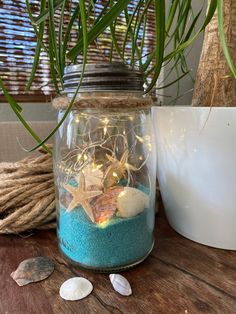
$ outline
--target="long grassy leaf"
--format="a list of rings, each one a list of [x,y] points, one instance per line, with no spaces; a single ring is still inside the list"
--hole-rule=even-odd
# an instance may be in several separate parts
[[[164,89],[176,83],[182,79],[184,77],[190,73],[190,70],[184,73],[180,76],[177,76],[179,77],[175,80],[167,84],[160,87],[155,88],[158,90],[161,89]]]
[[[111,2],[111,0],[107,0],[105,4],[103,4],[103,7],[99,14],[95,20],[94,25],[98,23],[101,19],[104,14],[106,13],[107,9],[109,6]]]
[[[80,87],[83,79],[86,64],[87,58],[87,49],[88,45],[87,34],[87,20],[86,15],[85,4],[84,0],[80,0],[80,5],[81,19],[83,27],[83,67],[79,83],[76,91],[72,99],[61,120],[60,121],[51,133],[42,141],[37,145],[30,150],[28,151],[33,151],[35,150],[46,143],[55,133],[59,128],[65,120],[71,110],[78,93]]]
[[[39,33],[39,32],[35,23],[35,18],[33,16],[32,9],[31,11],[31,6],[29,0],[26,0],[26,7],[29,18],[35,34],[37,38],[37,42],[40,42],[46,54],[47,53],[48,55],[48,50],[46,46],[43,41],[44,40],[39,38],[41,37]],[[40,1],[43,3],[41,3],[41,7],[44,6],[44,1]],[[41,11],[41,10],[44,11],[40,8],[40,13]],[[46,6],[46,3],[45,4]]]
[[[126,63],[126,61],[123,55],[117,40],[116,38],[116,34],[115,32],[117,23],[117,19],[115,19],[113,23],[110,24],[110,33],[112,38],[112,42],[110,55],[109,58],[111,63],[112,61],[114,49],[114,47],[118,55],[124,64]],[[112,0],[107,1],[110,2],[110,7],[112,7],[114,5],[114,1]]]
[[[29,125],[22,116],[20,112],[22,111],[22,109],[16,102],[13,98],[8,92],[1,78],[0,79],[0,85],[3,92],[6,98],[6,99],[14,112],[19,120],[30,134],[35,140],[36,142],[41,143],[41,139],[38,136]],[[49,153],[51,154],[51,150],[47,147],[48,146],[42,145],[45,150]]]
[[[38,25],[46,20],[49,16],[49,9],[46,10],[40,14],[37,18],[34,19],[34,24],[37,25]],[[55,3],[53,3],[53,5],[54,11],[58,9],[63,3],[64,0],[58,0],[60,1],[55,1]]]
[[[132,57],[133,65],[135,62],[135,51],[137,54],[137,58],[140,59],[142,55],[140,51],[139,52],[138,42],[137,44],[138,40],[140,31],[140,28],[142,24],[142,15],[140,20],[138,17],[140,16],[140,12],[143,4],[143,2],[142,0],[139,4],[138,2],[139,8],[138,6],[137,14],[134,25],[133,29],[132,46]]]
[[[29,91],[35,77],[36,72],[38,68],[41,50],[42,46],[44,31],[45,23],[41,23],[39,27],[38,36],[36,33],[37,39],[37,44],[35,52],[34,60],[32,68],[29,79],[28,79],[26,87],[26,91]],[[32,14],[29,2],[29,0],[26,0],[26,3],[29,16],[30,14],[30,18],[32,21]],[[41,0],[41,5],[40,12],[44,12],[44,11],[46,7],[46,0]]]
[[[89,45],[92,42],[108,27],[119,15],[127,6],[131,1],[132,0],[121,0],[123,1],[118,1],[109,11],[106,15],[101,18],[101,20],[96,23],[90,30],[87,34],[87,40]],[[83,48],[83,39],[79,39],[78,43],[69,51],[67,55],[68,59],[73,60],[75,59],[82,50]]]
[[[49,34],[51,38],[52,49],[55,60],[53,63],[54,64],[56,69],[57,69],[57,73],[62,84],[62,78],[63,74],[61,72],[60,66],[59,53],[57,45],[57,41],[55,28],[54,21],[54,2],[53,0],[49,0]]]
[[[21,106],[17,103],[16,102],[12,96],[10,95],[5,87],[5,86],[0,76],[0,86],[6,98],[6,99],[11,105],[12,106],[19,112],[23,112],[21,111],[23,110]]]
[[[156,62],[154,74],[151,82],[146,91],[146,93],[147,93],[152,90],[159,76],[161,69],[163,61],[165,42],[165,0],[155,0],[155,17],[156,37],[156,45],[157,45],[155,53],[155,62]]]
[[[204,30],[207,25],[211,20],[213,16],[217,6],[217,0],[211,0],[206,17],[200,28],[195,34],[195,35],[185,42],[181,43],[177,48],[170,53],[164,57],[164,61],[172,58],[180,52],[182,51],[191,45],[202,31]]]
[[[63,30],[64,18],[65,8],[67,0],[63,0],[65,1],[63,2],[61,12],[59,24],[58,42],[58,52],[59,66],[61,75],[62,77],[64,73],[65,61],[65,56],[63,52]]]
[[[180,31],[180,27],[183,22],[184,17],[186,13],[189,14],[186,11],[186,4],[184,1],[180,6],[179,11],[176,11],[175,13],[179,12],[178,13],[178,14],[176,22],[174,25],[174,29],[172,33],[166,35],[169,37],[167,42],[165,46],[165,50],[169,44],[172,44],[175,49],[177,43],[178,45],[181,40],[179,33]],[[173,20],[172,21],[173,23]]]
[[[80,0],[79,5],[80,5],[81,19],[82,23],[83,39],[83,64],[85,67],[86,62],[88,43],[87,26],[86,10],[85,6],[85,2],[84,0]]]
[[[54,59],[53,46],[51,35],[51,34],[49,31],[48,38],[49,56],[49,61],[50,71],[52,79],[53,84],[55,89],[56,94],[60,94],[60,91],[57,80],[57,75],[54,64],[55,63]]]
[[[143,66],[142,60],[143,52],[145,44],[146,33],[147,25],[147,15],[145,14],[143,18],[143,30],[141,42],[140,46],[140,50],[141,58],[139,59],[139,63],[141,70]]]
[[[166,30],[167,36],[169,32],[173,23],[174,18],[177,10],[178,5],[180,0],[175,0],[173,1],[172,1],[168,16],[166,24]]]
[[[185,13],[184,16],[183,21],[180,26],[180,37],[182,37],[184,35],[186,27],[188,21],[189,15],[191,11],[192,5],[191,7],[192,0],[185,0],[185,5],[186,5],[185,9]]]
[[[129,27],[129,33],[131,41],[131,65],[134,65],[135,63],[135,51],[139,60],[141,58],[141,54],[138,47],[137,46],[135,40],[135,25],[134,27],[134,31],[133,29],[131,25]],[[124,11],[125,13],[126,23],[129,24],[129,16],[128,11],[126,8]],[[140,0],[138,4],[137,3],[138,9],[137,13],[139,12],[140,2]],[[137,27],[137,18],[135,24]]]
[[[113,23],[110,24],[110,31],[112,38],[112,43],[113,49],[115,46],[115,49],[118,55],[121,59],[123,63],[126,63],[126,61],[123,54],[122,53],[117,40],[116,37],[115,33],[116,25],[116,20],[113,25]]]
[[[136,25],[135,26],[135,33],[134,44],[137,48],[138,46],[138,44],[137,43],[141,27],[142,26],[143,28],[141,41],[140,45],[140,49],[137,49],[137,58],[139,62],[140,69],[144,68],[143,67],[142,60],[143,51],[145,42],[146,30],[148,18],[148,11],[149,7],[152,2],[152,0],[148,0],[141,14],[139,14],[139,19]]]
[[[65,57],[68,45],[69,39],[70,41],[71,32],[73,25],[76,19],[79,15],[80,11],[80,6],[78,3],[70,19],[65,33],[63,47],[63,55],[65,59]]]
[[[142,4],[143,0],[139,0],[130,18],[129,17],[128,13],[127,12],[127,8],[125,11],[126,24],[127,24],[126,30],[124,35],[123,44],[122,53],[124,57],[125,51],[126,46],[128,39],[129,34],[132,40],[131,26],[136,14],[139,9],[140,5]]]
[[[227,62],[230,69],[234,77],[235,79],[236,77],[236,69],[227,44],[224,30],[223,15],[223,1],[221,0],[217,0],[218,19],[219,32],[221,45]],[[234,48],[235,50],[235,47]]]

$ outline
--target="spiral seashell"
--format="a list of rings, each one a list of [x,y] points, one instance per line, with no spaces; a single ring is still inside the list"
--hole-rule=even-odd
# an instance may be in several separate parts
[[[108,189],[107,191],[97,198],[95,202],[92,207],[94,218],[96,223],[102,223],[108,220],[110,220],[115,213],[117,208],[117,199],[118,195],[125,189],[122,187],[116,187],[114,188]]]
[[[119,274],[110,274],[109,277],[113,287],[115,291],[116,291],[120,294],[124,296],[128,296],[132,294],[132,290],[130,285],[127,279],[123,276]]]

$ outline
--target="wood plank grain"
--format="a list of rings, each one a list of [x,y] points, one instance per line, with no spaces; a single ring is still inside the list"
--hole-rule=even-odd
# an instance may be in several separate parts
[[[14,236],[0,236],[0,313],[18,314],[45,313],[65,314],[82,313],[149,313],[171,314],[181,313],[185,314],[202,313],[236,314],[236,295],[235,278],[236,252],[213,249],[195,243],[180,236],[169,227],[164,217],[159,216],[156,231],[156,242],[153,252],[147,260],[135,268],[124,273],[132,285],[133,295],[129,297],[122,297],[112,290],[108,275],[93,273],[73,266],[67,263],[60,254],[57,245],[56,233],[52,231],[41,232],[24,239]],[[53,257],[56,265],[55,270],[51,277],[41,282],[19,288],[9,275],[23,259],[41,255]],[[83,300],[74,302],[62,300],[59,295],[60,285],[67,279],[74,276],[82,276],[90,280],[94,285],[94,290],[90,296]]]
[[[236,298],[236,252],[234,251],[212,248],[196,243],[185,238],[175,232],[166,222],[165,218],[161,216],[158,223],[157,230],[157,238],[156,248],[153,254],[161,260],[178,268],[188,272],[202,280],[212,285],[217,289],[221,290],[235,298]]]

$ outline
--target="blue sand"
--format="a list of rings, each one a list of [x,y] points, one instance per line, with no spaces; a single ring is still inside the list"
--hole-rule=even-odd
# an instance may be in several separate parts
[[[58,234],[61,251],[72,260],[87,267],[98,268],[113,268],[128,265],[139,261],[145,257],[151,249],[153,241],[153,223],[149,223],[154,221],[154,210],[149,208],[145,209],[141,214],[131,218],[122,218],[116,217],[106,224],[97,225],[91,222],[82,208],[83,207],[79,207],[68,213],[64,208],[60,209]],[[148,192],[143,186],[138,188]]]

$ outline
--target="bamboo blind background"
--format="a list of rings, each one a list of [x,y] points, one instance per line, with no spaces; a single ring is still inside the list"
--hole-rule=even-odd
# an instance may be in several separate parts
[[[21,101],[35,102],[51,100],[53,92],[53,88],[50,77],[49,61],[46,53],[42,50],[40,63],[33,86],[29,92],[25,92],[25,88],[27,80],[31,72],[36,45],[36,39],[26,9],[25,0],[0,0],[0,75],[10,93],[16,100]],[[109,61],[110,52],[112,43],[109,28],[93,43],[90,46],[88,57],[88,62],[100,62]],[[154,31],[154,9],[152,5],[148,11],[147,25],[145,35],[145,41],[143,53],[144,57],[155,46]],[[119,43],[122,43],[126,29],[126,25],[124,13],[119,19],[116,25],[117,38]],[[73,0],[68,2],[65,20],[71,15],[78,1]],[[74,25],[70,42],[70,48],[75,45],[78,35],[78,26]],[[97,0],[94,15],[98,16],[107,0]],[[31,0],[33,14],[38,15],[40,0]],[[137,0],[132,0],[129,6],[129,15],[133,13]],[[131,44],[128,44],[126,50],[126,59],[129,60],[131,53]],[[58,11],[55,12],[55,25],[57,30],[59,18]],[[143,35],[143,29],[140,28],[138,44],[139,44]],[[113,61],[121,61],[115,51],[113,57]],[[3,94],[0,90],[0,101],[4,100]],[[44,38],[45,43],[47,40],[47,33]],[[83,60],[80,56],[76,62]],[[91,22],[93,17],[91,15]]]

